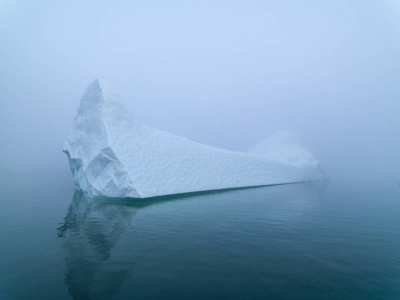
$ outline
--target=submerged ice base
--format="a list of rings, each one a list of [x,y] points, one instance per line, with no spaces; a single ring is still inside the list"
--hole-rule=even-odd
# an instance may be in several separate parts
[[[317,160],[300,143],[297,135],[287,131],[281,132],[255,146],[247,153],[242,153],[220,149],[194,142],[185,138],[151,128],[137,121],[125,107],[120,96],[105,86],[103,82],[95,80],[86,90],[81,100],[73,128],[66,140],[63,150],[67,155],[76,187],[89,197],[120,197],[142,198],[174,194],[232,188],[302,182],[325,179],[324,174]]]

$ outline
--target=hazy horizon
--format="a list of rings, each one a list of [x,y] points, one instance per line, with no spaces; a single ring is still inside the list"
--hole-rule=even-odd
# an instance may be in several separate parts
[[[0,4],[0,72],[1,163],[3,170],[18,174],[34,174],[48,171],[63,179],[71,180],[67,160],[61,149],[65,138],[71,128],[80,99],[87,85],[98,77],[110,82],[124,98],[133,115],[144,124],[212,146],[243,152],[282,128],[299,133],[305,146],[315,155],[330,178],[348,180],[357,177],[366,182],[382,181],[392,185],[400,182],[400,117],[400,84],[400,4],[395,1],[338,1],[332,2],[304,1],[300,4],[277,1],[208,1],[192,4],[182,1],[163,2],[159,1],[115,1],[111,4],[105,1],[67,2],[38,1],[32,2],[2,0]]]

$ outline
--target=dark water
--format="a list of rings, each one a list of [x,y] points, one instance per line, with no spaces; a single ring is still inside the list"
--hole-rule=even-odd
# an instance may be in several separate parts
[[[1,190],[0,231],[0,299],[141,299],[145,298],[192,299],[292,299],[400,299],[400,188],[395,186],[359,186],[331,182],[325,183],[311,183],[236,190],[131,202],[98,201],[86,199],[71,188],[66,189],[43,185],[27,185],[22,188],[13,188],[4,184]]]

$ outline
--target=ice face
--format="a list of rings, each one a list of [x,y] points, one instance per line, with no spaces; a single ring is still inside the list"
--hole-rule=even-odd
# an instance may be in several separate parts
[[[63,150],[67,155],[76,187],[89,197],[122,197],[141,198],[183,193],[222,189],[301,182],[325,179],[324,175],[316,159],[300,144],[296,135],[289,132],[280,133],[252,148],[249,154],[230,151],[216,148],[194,142],[185,138],[151,128],[137,121],[125,107],[121,97],[100,80],[95,80],[86,90],[81,100],[73,128],[66,140]]]

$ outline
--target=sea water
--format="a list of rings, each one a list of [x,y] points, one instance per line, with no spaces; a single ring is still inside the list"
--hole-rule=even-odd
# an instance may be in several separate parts
[[[87,199],[68,184],[50,185],[43,179],[31,185],[28,176],[25,184],[19,186],[3,184],[0,193],[0,299],[142,299],[146,298],[189,299],[400,299],[400,187],[388,185],[367,185],[329,181],[210,192],[137,200],[113,200]]]

